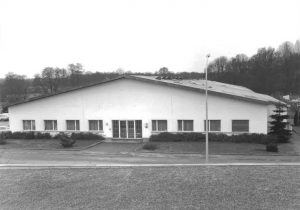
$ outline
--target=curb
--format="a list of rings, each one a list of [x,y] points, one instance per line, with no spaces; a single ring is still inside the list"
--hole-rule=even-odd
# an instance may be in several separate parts
[[[291,162],[273,163],[255,163],[251,162],[253,163],[203,163],[181,164],[69,164],[71,165],[63,164],[0,164],[0,170],[3,169],[34,169],[55,168],[122,168],[133,167],[131,168],[140,167],[181,167],[214,166],[300,166],[300,162],[290,163]]]

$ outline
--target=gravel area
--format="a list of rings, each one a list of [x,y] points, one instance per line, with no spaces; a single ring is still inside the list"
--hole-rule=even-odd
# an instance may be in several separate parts
[[[300,195],[300,167],[278,166],[224,166],[220,167],[208,166],[201,167],[170,167],[152,168],[148,167],[130,168],[78,169],[44,169],[28,170],[24,169],[10,170],[1,169],[0,174],[0,209],[124,209],[231,209],[270,209],[274,210],[281,209],[299,209]]]

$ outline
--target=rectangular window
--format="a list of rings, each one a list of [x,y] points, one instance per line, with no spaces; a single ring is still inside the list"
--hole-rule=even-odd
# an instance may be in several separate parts
[[[193,131],[193,120],[178,120],[178,131]]]
[[[232,132],[249,132],[249,120],[232,120]]]
[[[152,120],[152,131],[167,131],[167,120]]]
[[[92,131],[103,131],[103,121],[101,120],[89,120],[89,130]]]
[[[135,126],[136,134],[136,138],[142,138],[142,120],[135,120]]]
[[[80,127],[79,120],[66,120],[67,130],[80,130]]]
[[[24,131],[29,130],[35,130],[35,120],[23,120],[23,129]]]
[[[113,133],[113,138],[119,138],[119,120],[114,120],[112,121]]]
[[[57,130],[57,120],[44,120],[45,131],[46,130]]]
[[[221,131],[221,120],[208,120],[208,131],[213,131],[211,132],[217,131]],[[206,120],[204,120],[204,131],[206,131]]]

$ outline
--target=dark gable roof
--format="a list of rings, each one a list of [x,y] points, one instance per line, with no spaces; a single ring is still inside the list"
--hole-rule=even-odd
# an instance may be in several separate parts
[[[149,82],[153,84],[170,86],[173,87],[200,92],[204,93],[205,91],[203,84],[203,80],[182,80],[166,79],[168,80],[160,79],[156,79],[156,76],[145,76],[132,75],[128,76],[121,76],[116,78],[85,86],[71,89],[52,94],[45,95],[37,97],[31,98],[27,100],[9,105],[9,107],[18,105],[38,100],[50,97],[83,89],[100,85],[106,83],[111,82],[122,79],[131,79],[145,82]],[[280,101],[270,96],[256,93],[247,88],[239,86],[222,83],[209,81],[208,90],[210,94],[225,96],[242,100],[250,101],[258,103],[268,104],[272,104],[279,103]]]

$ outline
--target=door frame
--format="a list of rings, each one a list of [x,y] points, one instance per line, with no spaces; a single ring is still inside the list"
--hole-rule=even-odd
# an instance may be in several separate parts
[[[117,139],[142,139],[143,137],[142,120],[130,119],[120,119],[116,120],[112,120],[112,138]],[[129,138],[128,135],[129,131],[128,133],[128,121],[133,121],[133,126],[134,136],[133,138]],[[125,121],[126,125],[126,137],[121,137],[121,123],[119,122],[124,121]],[[137,138],[136,127],[136,122],[139,121],[141,122],[141,137]],[[118,137],[114,137],[114,121],[118,121],[118,133],[119,133]]]

